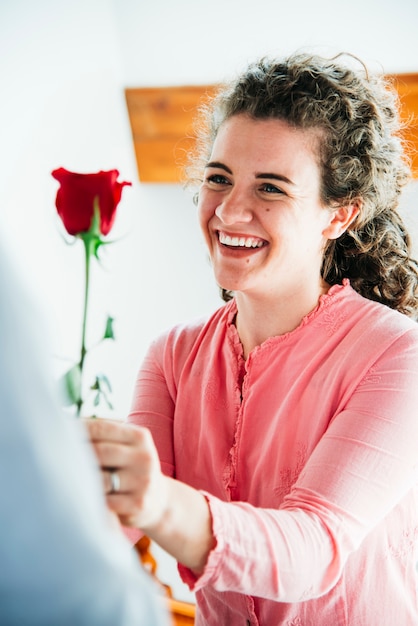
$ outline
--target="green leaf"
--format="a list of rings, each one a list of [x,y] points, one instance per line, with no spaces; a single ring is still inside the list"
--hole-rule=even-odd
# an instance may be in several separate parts
[[[81,372],[79,364],[76,364],[62,376],[59,382],[64,404],[66,406],[77,404],[81,401]]]
[[[94,383],[91,385],[90,389],[100,391],[98,392],[112,391],[111,385],[109,380],[108,377],[103,374],[100,374],[96,375]]]
[[[113,326],[114,318],[110,316],[108,316],[106,322],[105,331],[103,337],[103,339],[110,339],[114,340],[115,338]]]
[[[103,374],[96,375],[94,383],[91,385],[90,389],[97,392],[94,399],[94,406],[97,407],[102,399],[110,409],[113,409],[113,406],[109,399],[107,394],[112,391],[111,385],[109,379]]]

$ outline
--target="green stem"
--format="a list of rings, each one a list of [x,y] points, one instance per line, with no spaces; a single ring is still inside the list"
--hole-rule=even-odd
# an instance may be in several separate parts
[[[82,328],[81,346],[79,366],[80,370],[80,397],[76,405],[77,411],[77,416],[80,416],[83,403],[82,394],[83,387],[82,383],[84,362],[87,351],[86,346],[86,336],[87,320],[88,302],[90,278],[90,260],[92,252],[92,242],[90,237],[82,237],[85,253],[85,281],[84,302],[84,306]]]

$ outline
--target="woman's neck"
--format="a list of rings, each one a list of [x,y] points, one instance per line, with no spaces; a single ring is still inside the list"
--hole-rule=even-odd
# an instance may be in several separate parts
[[[245,359],[249,354],[255,347],[260,345],[270,337],[279,336],[290,332],[299,326],[304,317],[314,310],[318,304],[319,298],[329,290],[329,285],[322,282],[317,289],[312,289],[308,291],[296,291],[292,294],[274,298],[267,296],[258,298],[239,292],[234,295],[237,305],[236,328],[242,344]]]

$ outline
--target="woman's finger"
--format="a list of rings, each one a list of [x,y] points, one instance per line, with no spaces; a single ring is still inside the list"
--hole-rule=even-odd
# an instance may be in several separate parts
[[[134,425],[118,420],[113,420],[101,418],[85,418],[83,422],[89,434],[91,441],[107,441],[123,443],[130,445],[135,443],[137,430],[143,430]]]
[[[115,443],[107,441],[94,441],[92,445],[100,465],[103,468],[119,468],[124,467],[129,464],[129,459],[131,450],[130,447],[125,444]]]
[[[102,468],[102,480],[104,489],[106,496],[118,496],[122,494],[125,495],[134,493],[137,487],[137,478],[129,469],[115,468]]]

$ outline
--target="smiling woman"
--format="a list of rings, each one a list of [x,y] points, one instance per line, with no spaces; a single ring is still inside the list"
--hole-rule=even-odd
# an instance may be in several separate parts
[[[220,128],[213,145],[210,160],[205,169],[204,181],[200,189],[198,204],[201,228],[205,236],[217,282],[224,289],[237,292],[236,299],[240,309],[250,303],[260,309],[269,309],[274,316],[275,328],[270,325],[258,330],[257,335],[249,345],[244,345],[245,355],[271,335],[280,335],[297,327],[305,315],[314,308],[320,296],[329,290],[321,275],[322,258],[327,241],[339,237],[359,213],[358,202],[350,202],[345,206],[325,209],[321,196],[321,182],[319,160],[317,156],[318,132],[294,129],[282,120],[256,119],[244,114],[238,114],[225,121]],[[298,292],[292,307],[288,307],[288,295]]]
[[[417,529],[418,387],[418,269],[410,251],[409,236],[397,210],[401,191],[409,179],[408,164],[398,135],[400,127],[396,94],[381,77],[370,76],[358,61],[297,55],[284,59],[263,59],[253,64],[212,100],[194,168],[199,183],[198,212],[217,282],[227,302],[208,318],[170,329],[152,344],[138,375],[129,423],[90,423],[90,432],[107,486],[110,471],[118,470],[121,491],[107,494],[108,503],[125,525],[139,528],[177,559],[183,580],[196,592],[196,624],[210,626],[316,624],[323,626],[417,624]]]

